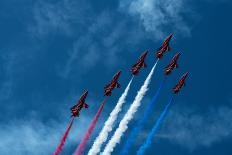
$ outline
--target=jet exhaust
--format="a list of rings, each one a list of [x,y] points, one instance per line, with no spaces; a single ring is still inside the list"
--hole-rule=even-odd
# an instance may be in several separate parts
[[[159,128],[159,127],[164,119],[173,101],[173,97],[172,96],[169,102],[166,106],[164,110],[163,111],[154,125],[146,140],[143,144],[139,149],[137,152],[137,155],[143,155],[148,147],[150,147],[151,144],[153,139],[155,136]]]
[[[82,155],[85,147],[94,129],[101,114],[106,100],[105,98],[101,104],[100,109],[99,107],[98,111],[90,124],[90,125],[83,138],[82,139],[75,152],[74,155]]]
[[[159,87],[154,96],[152,99],[152,100],[146,108],[144,113],[142,117],[140,118],[138,122],[132,130],[128,138],[127,139],[127,140],[123,146],[123,148],[120,154],[121,155],[125,155],[129,153],[130,149],[130,148],[143,127],[145,123],[149,118],[149,117],[153,111],[158,97],[163,86],[166,80],[166,76],[161,83]]]
[[[65,132],[57,148],[53,154],[54,155],[59,155],[62,151],[65,144],[67,138],[72,126],[74,120],[74,116],[73,118],[72,116],[71,121],[68,126],[68,127]]]
[[[141,87],[136,96],[135,99],[131,105],[129,109],[125,115],[124,116],[120,123],[118,128],[116,130],[113,136],[107,144],[102,154],[103,155],[110,155],[113,151],[116,145],[116,144],[120,142],[121,138],[128,127],[128,123],[133,119],[134,115],[141,104],[141,101],[146,93],[148,89],[148,85],[150,84],[151,78],[157,65],[159,59],[157,59],[157,60],[153,67],[151,71],[144,82],[143,86]]]
[[[125,103],[128,92],[130,88],[130,86],[133,80],[133,77],[132,77],[123,93],[119,99],[115,107],[112,112],[111,112],[109,117],[105,123],[103,128],[98,136],[95,140],[93,145],[88,153],[88,155],[95,155],[99,153],[101,149],[102,144],[106,141],[110,132],[112,131],[113,125],[115,122],[117,118],[119,113],[122,109],[123,104]]]

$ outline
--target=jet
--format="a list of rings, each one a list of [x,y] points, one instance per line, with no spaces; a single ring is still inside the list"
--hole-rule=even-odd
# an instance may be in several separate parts
[[[148,53],[148,51],[145,51],[140,57],[138,61],[137,60],[136,64],[133,65],[131,71],[133,75],[137,75],[139,72],[139,71],[142,67],[146,68],[147,66],[144,61],[145,61],[145,59]]]
[[[185,86],[185,81],[188,75],[188,72],[184,74],[179,81],[177,85],[173,88],[173,92],[174,94],[178,93],[183,86]]]
[[[104,89],[104,96],[111,96],[112,92],[112,91],[115,87],[120,88],[120,83],[119,85],[118,80],[121,74],[121,71],[118,71],[113,77],[113,78],[110,83],[105,86]]]
[[[166,51],[170,51],[170,48],[169,43],[173,36],[173,34],[172,34],[169,36],[168,37],[163,43],[161,47],[157,50],[156,57],[160,59],[164,56],[163,55]]]
[[[86,98],[88,94],[88,91],[85,91],[83,95],[82,95],[77,103],[77,104],[70,108],[72,114],[71,117],[79,117],[79,112],[80,112],[82,108],[88,108],[89,107],[88,104],[85,103]]]
[[[170,63],[171,64],[168,64],[165,68],[165,74],[167,75],[171,74],[171,73],[174,68],[178,68],[178,66],[177,62],[179,58],[179,56],[182,54],[178,53],[172,58],[172,59]]]

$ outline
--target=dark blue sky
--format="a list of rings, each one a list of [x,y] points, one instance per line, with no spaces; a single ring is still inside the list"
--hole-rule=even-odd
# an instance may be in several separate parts
[[[232,9],[232,3],[228,0],[198,0],[194,1],[178,0],[130,0],[110,1],[104,0],[100,1],[68,0],[42,0],[37,2],[32,0],[1,0],[0,6],[0,116],[0,154],[32,155],[51,154],[65,129],[69,118],[69,109],[78,99],[84,90],[89,89],[88,102],[90,109],[81,112],[81,117],[76,119],[63,154],[71,154],[74,150],[95,113],[103,97],[103,87],[117,70],[121,69],[123,73],[120,79],[122,88],[114,91],[113,96],[108,99],[97,127],[89,142],[86,152],[93,142],[102,125],[113,108],[130,79],[130,67],[144,50],[150,50],[147,60],[148,68],[142,71],[134,81],[126,103],[120,115],[121,118],[134,98],[137,91],[140,87],[155,62],[154,52],[160,45],[162,40],[170,33],[174,33],[174,38],[171,44],[172,50],[159,63],[146,96],[143,101],[142,106],[129,126],[133,127],[146,105],[150,101],[163,77],[163,69],[178,50],[182,53],[179,64],[179,68],[169,77],[159,99],[153,116],[149,120],[134,145],[130,153],[133,154],[143,142],[159,114],[171,95],[171,89],[182,73],[189,71],[190,75],[185,88],[175,99],[175,103],[163,124],[151,148],[147,149],[147,154],[206,155],[231,155],[232,151],[230,147],[232,143],[232,98],[231,83],[232,75],[231,71],[232,61],[231,47],[232,23],[231,19]],[[113,154],[117,154],[121,148],[126,137],[125,135]]]

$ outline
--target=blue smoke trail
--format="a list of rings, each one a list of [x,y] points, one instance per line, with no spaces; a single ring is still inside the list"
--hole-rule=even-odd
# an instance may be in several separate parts
[[[120,154],[120,155],[124,155],[128,154],[129,151],[138,134],[139,134],[141,130],[144,125],[144,123],[150,118],[148,118],[153,111],[156,101],[164,84],[166,80],[166,76],[161,83],[152,100],[147,107],[143,115],[143,116],[136,125],[133,129],[126,142],[125,143],[125,144]]]
[[[157,121],[153,127],[146,140],[143,144],[139,149],[137,152],[137,155],[143,155],[148,147],[150,146],[153,139],[155,135],[158,130],[158,128],[162,122],[165,117],[167,113],[169,108],[173,101],[173,97],[172,96],[169,102],[166,106],[164,110],[161,114]]]

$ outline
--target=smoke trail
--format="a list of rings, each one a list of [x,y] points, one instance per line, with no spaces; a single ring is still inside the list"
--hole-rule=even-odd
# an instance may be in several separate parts
[[[150,82],[152,76],[158,62],[158,60],[157,60],[151,71],[145,81],[143,85],[138,92],[136,97],[135,98],[135,99],[131,105],[129,109],[121,121],[118,128],[116,130],[113,136],[106,146],[102,154],[105,155],[110,155],[117,143],[119,143],[122,136],[127,129],[128,127],[128,123],[132,120],[135,113],[141,104],[141,101],[143,98],[148,89],[148,86]]]
[[[166,106],[164,110],[161,114],[157,121],[153,127],[146,140],[143,144],[139,149],[137,152],[137,155],[143,155],[148,147],[151,145],[152,140],[154,137],[158,129],[158,128],[162,122],[165,117],[167,113],[169,108],[173,101],[173,97],[172,97],[169,102]]]
[[[88,155],[95,155],[99,153],[101,148],[102,144],[107,140],[109,132],[113,131],[112,130],[112,127],[116,120],[120,111],[121,111],[122,107],[122,106],[125,102],[126,97],[130,88],[130,86],[133,80],[133,77],[132,77],[126,88],[124,92],[119,99],[115,107],[112,112],[111,112],[109,117],[105,123],[103,128],[100,133],[98,137],[96,138],[92,147],[88,153]]]
[[[135,128],[132,129],[132,131],[127,139],[127,140],[120,154],[120,155],[124,155],[128,154],[129,151],[131,146],[135,140],[137,136],[140,132],[142,128],[144,125],[144,123],[150,118],[148,118],[153,111],[157,98],[158,97],[163,86],[166,80],[166,76],[161,83],[155,95],[150,103],[147,107],[143,115],[143,117],[141,117],[139,121],[136,125]]]
[[[71,129],[74,119],[74,116],[73,118],[72,116],[71,121],[68,126],[67,131],[66,129],[65,133],[62,138],[57,148],[53,154],[54,155],[59,155],[62,150],[68,135]]]
[[[105,99],[104,99],[99,109],[98,110],[98,111],[92,121],[87,131],[81,141],[79,145],[74,154],[75,155],[82,155],[83,152],[86,144],[91,134],[95,127],[98,120],[103,109],[105,103]]]

